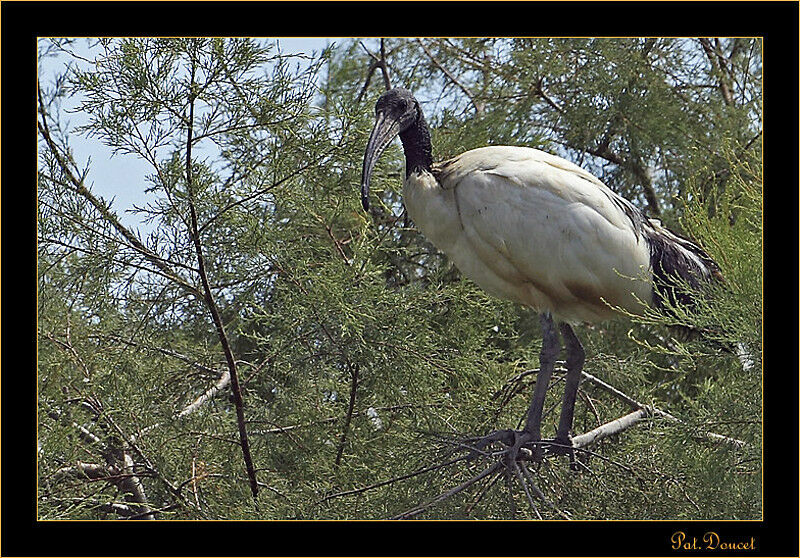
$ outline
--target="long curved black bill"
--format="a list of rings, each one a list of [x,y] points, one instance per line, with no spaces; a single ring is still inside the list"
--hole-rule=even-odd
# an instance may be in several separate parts
[[[361,191],[361,197],[362,205],[365,211],[369,211],[369,185],[374,166],[381,155],[394,138],[399,134],[400,128],[399,122],[381,112],[377,114],[375,123],[366,147],[362,170]]]

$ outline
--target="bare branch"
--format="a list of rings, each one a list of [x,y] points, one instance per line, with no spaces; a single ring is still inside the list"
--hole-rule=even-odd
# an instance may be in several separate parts
[[[380,57],[369,51],[361,41],[359,44],[364,50],[373,60],[368,70],[366,79],[364,84],[356,99],[356,103],[360,103],[368,88],[369,84],[376,69],[380,68],[383,76],[385,91],[391,89],[391,83],[388,72],[388,66],[386,60],[385,42],[383,38],[381,38],[380,49]]]
[[[391,89],[391,84],[388,72],[388,69],[386,59],[385,42],[384,38],[381,38],[380,45],[381,58],[381,62],[380,66],[382,74],[384,81],[384,86],[387,91]]]
[[[332,499],[345,496],[359,494],[380,487],[385,486],[429,472],[441,469],[445,467],[467,459],[465,455],[446,462],[427,467],[422,468],[416,471],[373,484],[365,487],[341,492],[329,495],[315,503],[320,504]]]
[[[603,439],[612,435],[618,434],[642,420],[650,416],[650,412],[646,409],[642,408],[629,414],[604,424],[586,433],[572,438],[572,443],[575,448],[582,448],[593,444]]]
[[[104,448],[103,452],[106,462],[106,466],[78,461],[74,466],[63,467],[56,471],[53,477],[56,482],[68,477],[92,480],[106,480],[115,485],[130,503],[135,504],[135,513],[141,515],[141,519],[154,519],[141,481],[134,471],[134,462],[127,450],[116,448]],[[97,436],[81,425],[71,421],[71,425],[77,429],[81,438],[88,443],[102,445],[103,441]],[[69,422],[60,411],[54,410],[48,413],[52,419]],[[112,423],[109,417],[105,417]]]
[[[582,441],[586,441],[581,447],[589,445],[610,434],[597,438],[603,431],[607,431],[617,428],[617,432],[611,432],[616,433],[636,424],[641,419],[653,415],[662,417],[674,422],[683,424],[683,421],[672,415],[655,407],[642,404],[607,383],[588,373],[582,371],[582,377],[613,395],[630,406],[637,411],[630,414],[624,423],[618,423],[612,427],[610,422],[582,436],[588,436]],[[701,438],[733,445],[735,447],[740,448],[748,445],[745,441],[710,432],[704,432]],[[635,419],[631,416],[643,411],[645,415]],[[626,417],[611,422],[618,422]],[[575,437],[572,442],[575,443]]]

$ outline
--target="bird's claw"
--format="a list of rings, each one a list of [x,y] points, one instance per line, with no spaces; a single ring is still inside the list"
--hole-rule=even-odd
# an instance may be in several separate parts
[[[471,445],[467,460],[471,461],[481,454],[487,454],[483,450],[494,442],[500,442],[509,447],[502,456],[503,461],[509,464],[522,460],[540,463],[549,455],[565,455],[569,456],[571,470],[575,471],[579,469],[575,456],[575,450],[570,439],[535,439],[533,435],[526,431],[519,431],[507,429],[493,432],[479,439]]]
[[[470,461],[474,459],[479,455],[485,453],[483,450],[492,443],[499,441],[508,446],[514,446],[515,438],[516,431],[508,429],[495,431],[477,440],[473,443],[468,445],[470,451],[467,456],[467,460]]]

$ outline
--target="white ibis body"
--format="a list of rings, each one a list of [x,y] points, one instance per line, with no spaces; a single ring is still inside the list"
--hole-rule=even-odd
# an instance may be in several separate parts
[[[569,324],[600,321],[618,316],[618,308],[633,313],[641,312],[645,304],[659,305],[664,300],[690,303],[685,293],[674,288],[678,281],[697,287],[720,271],[703,249],[663,228],[582,168],[566,160],[529,147],[491,146],[472,150],[440,163],[432,163],[430,134],[418,102],[409,91],[397,88],[384,93],[376,103],[376,121],[366,149],[362,178],[362,203],[369,209],[369,181],[376,161],[395,136],[400,135],[407,163],[402,195],[407,211],[424,235],[453,260],[462,273],[492,295],[524,304],[540,312],[544,338],[536,387],[523,432],[505,432],[487,437],[484,442],[503,439],[518,449],[522,443],[539,442],[543,400],[560,347],[555,322],[562,333],[567,350],[567,380],[561,418],[552,448],[569,447],[574,403],[584,357],[583,349]]]

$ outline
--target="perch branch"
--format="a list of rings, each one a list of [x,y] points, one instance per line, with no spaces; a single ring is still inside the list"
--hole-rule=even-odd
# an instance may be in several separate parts
[[[610,385],[596,377],[583,371],[581,375],[592,383],[610,393],[637,411],[645,411],[648,416],[658,416],[680,424],[685,424],[685,422],[669,413],[652,406],[642,404]],[[747,446],[747,442],[712,432],[705,432],[698,438],[729,444],[739,448]],[[629,423],[625,428],[631,426],[640,420],[646,417],[642,417]],[[591,432],[607,426],[602,425]],[[636,413],[631,413],[630,416]]]

